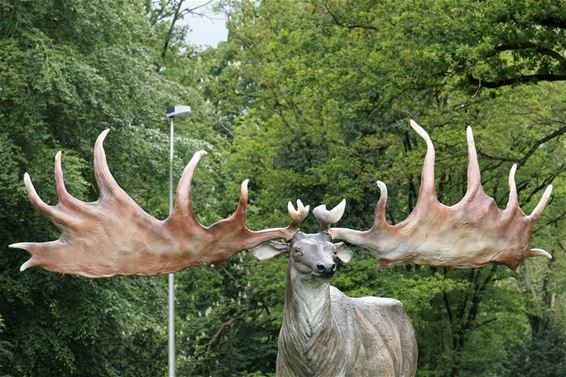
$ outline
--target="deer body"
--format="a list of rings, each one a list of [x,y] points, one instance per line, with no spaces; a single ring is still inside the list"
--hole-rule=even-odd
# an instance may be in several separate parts
[[[408,377],[415,375],[417,350],[412,326],[400,302],[392,299],[374,297],[350,298],[333,286],[325,284],[315,289],[298,286],[288,280],[286,291],[284,319],[278,342],[279,350],[277,360],[277,376],[285,377],[296,376],[339,376],[350,377],[359,376]]]

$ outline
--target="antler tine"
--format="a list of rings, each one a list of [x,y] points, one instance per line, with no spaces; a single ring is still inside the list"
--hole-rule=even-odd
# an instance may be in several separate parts
[[[195,153],[184,169],[180,180],[177,187],[174,211],[180,213],[188,219],[196,223],[196,220],[193,213],[192,202],[192,181],[194,173],[202,157],[208,154],[205,150],[200,150]]]
[[[509,197],[508,202],[506,208],[507,210],[511,210],[510,209],[518,206],[518,198],[515,180],[515,175],[517,167],[517,164],[513,164],[510,170],[509,177]]]
[[[419,125],[415,121],[411,119],[410,122],[411,127],[424,139],[427,145],[427,150],[422,169],[421,184],[419,194],[419,199],[427,197],[432,197],[436,198],[435,181],[434,183],[435,176],[434,172],[435,164],[435,150],[431,139],[427,132]]]
[[[19,248],[24,249],[31,253],[32,257],[25,262],[20,266],[20,272],[22,272],[29,268],[34,266],[38,264],[36,259],[33,258],[34,253],[37,251],[35,246],[38,245],[35,243],[17,243],[9,245],[10,248]]]
[[[532,212],[528,217],[532,222],[536,221],[541,214],[550,198],[553,189],[553,185],[549,185],[546,189],[538,204]]]
[[[63,173],[61,163],[61,158],[62,152],[58,151],[55,156],[54,169],[54,173],[56,185],[56,189],[59,202],[65,205],[72,206],[76,206],[79,202],[78,200],[68,193],[65,186]]]
[[[257,231],[253,231],[244,226],[244,232],[247,238],[246,243],[246,248],[254,247],[264,242],[280,238],[288,240],[292,238],[295,233],[299,230],[299,227],[302,222],[308,215],[311,206],[304,206],[301,200],[297,200],[297,210],[290,201],[288,204],[288,213],[292,220],[292,222],[285,228],[277,228],[265,229]],[[223,224],[229,224],[232,222],[229,220],[217,222],[218,225]]]
[[[551,254],[544,250],[539,248],[531,248],[528,253],[528,257],[544,256],[545,257],[549,259],[552,259],[553,257]]]
[[[373,227],[386,226],[388,225],[386,218],[386,207],[387,203],[388,195],[387,187],[385,183],[381,181],[376,181],[377,186],[380,190],[380,197],[375,207],[374,214],[374,222]]]
[[[58,151],[55,156],[54,169],[54,174],[55,178],[57,195],[59,200],[62,201],[66,200],[67,197],[70,196],[67,191],[65,186],[61,163],[61,156],[62,152]]]
[[[226,221],[232,221],[240,224],[245,226],[246,220],[246,214],[248,202],[248,187],[249,179],[245,179],[241,184],[240,189],[240,194],[238,204],[234,212]]]
[[[118,192],[122,191],[112,175],[108,166],[103,145],[105,139],[110,130],[106,128],[98,137],[95,143],[94,152],[94,173],[100,193],[100,197],[103,199],[107,196],[115,196]]]
[[[27,171],[24,175],[24,182],[27,193],[30,200],[34,206],[59,228],[73,224],[74,222],[72,218],[64,213],[56,206],[52,206],[45,203],[40,197],[37,193],[34,187],[30,177]]]
[[[243,219],[243,221],[245,221],[248,202],[248,189],[249,179],[245,179],[241,184],[240,191],[240,196],[238,204],[234,214],[238,217]]]
[[[346,204],[346,200],[344,198],[338,205],[331,210],[327,210],[326,205],[324,204],[318,206],[313,210],[313,214],[319,223],[320,225],[320,231],[324,232],[328,232],[330,225],[339,222],[344,213]]]
[[[472,128],[468,126],[466,132],[468,147],[468,160],[467,183],[467,194],[471,195],[474,192],[479,189],[482,189],[481,182],[481,176],[475,144]]]
[[[297,198],[297,209],[295,209],[291,201],[288,202],[288,213],[292,220],[292,224],[296,225],[298,227],[306,217],[307,217],[310,210],[310,205],[304,206],[301,200]]]
[[[21,272],[27,269],[41,264],[40,257],[48,251],[49,245],[53,244],[59,241],[55,241],[51,242],[44,243],[28,242],[23,242],[11,244],[7,247],[27,250],[31,254],[31,258],[24,262],[20,268],[20,272]]]

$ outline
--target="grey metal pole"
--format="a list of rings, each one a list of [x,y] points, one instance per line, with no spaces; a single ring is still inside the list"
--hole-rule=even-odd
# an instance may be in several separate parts
[[[168,276],[168,377],[175,377],[175,333],[174,302],[174,274],[170,273]],[[170,117],[170,137],[169,170],[169,214],[172,213],[174,204],[173,199],[173,168],[174,146],[174,124],[173,117]]]
[[[168,377],[175,377],[176,372],[175,360],[176,362],[175,351],[175,320],[174,301],[175,297],[174,292],[174,274],[170,273],[168,276]],[[173,175],[174,147],[174,117],[186,117],[191,114],[191,110],[190,106],[184,105],[175,105],[175,106],[167,108],[166,113],[170,121],[170,139],[169,168],[169,214],[171,215],[174,206],[173,187],[174,182]]]

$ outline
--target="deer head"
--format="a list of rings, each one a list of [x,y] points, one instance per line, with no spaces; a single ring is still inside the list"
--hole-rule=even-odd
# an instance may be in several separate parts
[[[292,279],[318,285],[321,282],[326,282],[336,273],[336,258],[346,263],[352,259],[352,251],[341,242],[333,243],[332,238],[328,232],[328,228],[331,223],[338,222],[344,213],[345,201],[343,201],[331,211],[327,211],[324,205],[315,208],[313,213],[320,225],[320,232],[313,234],[308,234],[298,231],[292,238],[289,243],[279,242],[269,242],[254,248],[253,253],[258,260],[267,260],[283,254],[289,254],[289,272]]]

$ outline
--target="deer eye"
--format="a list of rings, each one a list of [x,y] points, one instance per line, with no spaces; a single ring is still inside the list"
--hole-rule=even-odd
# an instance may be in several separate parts
[[[294,255],[297,256],[302,256],[303,254],[303,252],[299,249],[294,249],[293,252]]]

